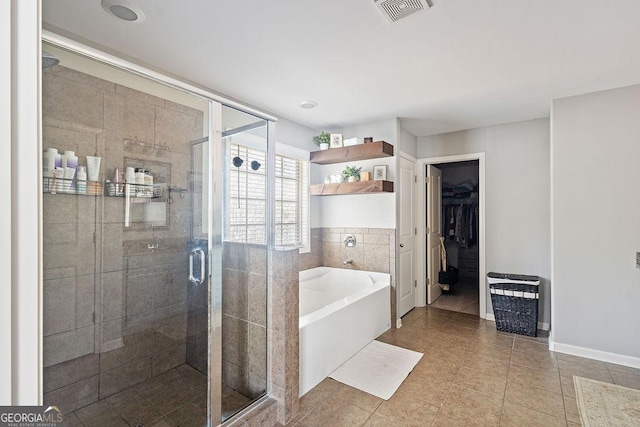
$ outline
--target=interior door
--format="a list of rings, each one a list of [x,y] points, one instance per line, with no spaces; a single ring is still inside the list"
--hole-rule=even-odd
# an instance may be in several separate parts
[[[413,189],[414,181],[414,164],[410,161],[400,157],[399,168],[399,186],[398,191],[399,209],[398,216],[399,220],[398,229],[397,249],[398,269],[398,289],[397,318],[399,318],[415,307],[415,288],[414,255],[415,223],[414,218],[414,193]]]
[[[441,256],[440,241],[442,224],[441,221],[441,179],[442,175],[441,170],[431,165],[427,165],[427,181],[426,185],[427,215],[426,233],[427,237],[427,303],[430,304],[434,301],[441,295],[442,291],[438,281],[438,274],[440,270]]]

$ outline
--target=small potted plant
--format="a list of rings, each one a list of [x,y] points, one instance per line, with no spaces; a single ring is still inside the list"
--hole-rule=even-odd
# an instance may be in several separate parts
[[[329,149],[330,135],[329,133],[323,131],[318,135],[313,137],[314,142],[320,147],[320,150],[325,150]]]
[[[349,166],[347,165],[345,169],[342,173],[343,178],[349,182],[356,182],[360,180],[360,173],[362,168],[361,167]]]

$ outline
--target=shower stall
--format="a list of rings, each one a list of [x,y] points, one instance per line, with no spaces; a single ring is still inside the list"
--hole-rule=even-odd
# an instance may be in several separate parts
[[[43,336],[43,374],[44,404],[58,406],[69,424],[77,420],[86,425],[152,425],[157,422],[190,426],[218,425],[265,396],[267,389],[267,254],[270,216],[267,198],[270,168],[269,120],[163,82],[89,54],[46,42],[43,46],[42,96],[43,150],[47,152],[42,171]]]

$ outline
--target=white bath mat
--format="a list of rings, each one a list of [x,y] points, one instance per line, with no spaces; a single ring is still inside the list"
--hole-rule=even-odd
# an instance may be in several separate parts
[[[374,340],[354,356],[329,375],[330,377],[338,381],[383,399],[388,400],[395,392],[424,354]]]

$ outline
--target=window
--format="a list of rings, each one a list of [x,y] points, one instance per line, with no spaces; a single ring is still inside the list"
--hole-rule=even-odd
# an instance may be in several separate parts
[[[266,152],[234,144],[227,144],[227,157],[230,163],[228,190],[227,216],[228,220],[226,226],[227,240],[237,242],[266,244]],[[252,162],[260,163],[260,167],[251,167]]]
[[[267,184],[266,167],[267,161],[265,152],[238,144],[229,143],[227,147],[227,157],[230,165],[228,187],[226,239],[231,241],[261,244],[266,244],[266,196]],[[301,251],[308,250],[309,238],[308,161],[289,156],[281,155],[277,153],[275,165],[275,246],[302,246]],[[243,161],[234,163],[233,159],[237,157]],[[289,152],[297,151],[289,148]]]

